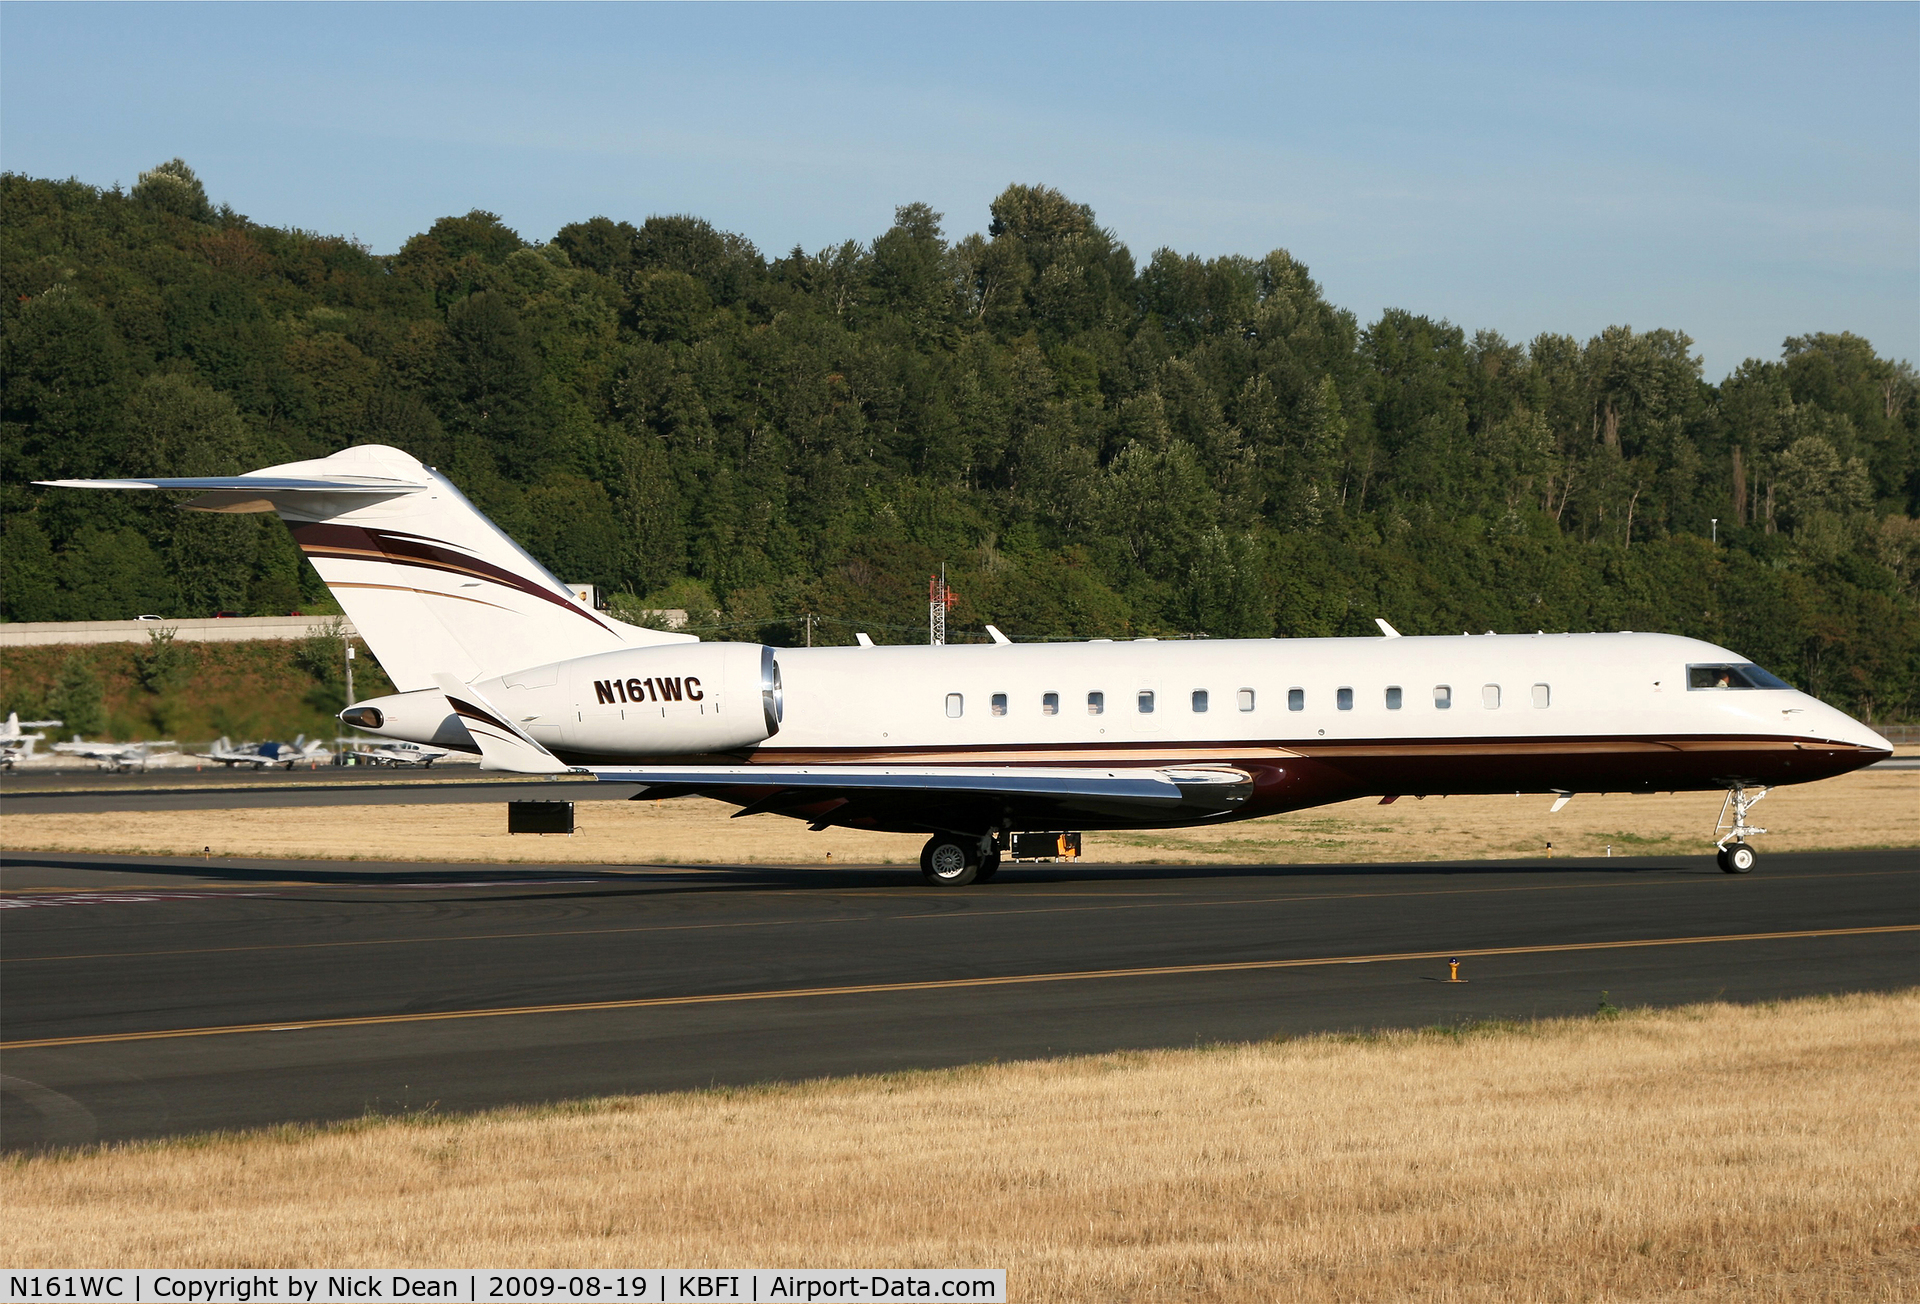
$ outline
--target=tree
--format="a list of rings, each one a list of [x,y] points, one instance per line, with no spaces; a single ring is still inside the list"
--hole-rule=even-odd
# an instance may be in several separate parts
[[[12,621],[48,621],[60,619],[61,607],[57,584],[58,568],[49,540],[32,513],[17,513],[9,517],[0,538],[0,618]]]
[[[198,222],[212,222],[215,214],[204,187],[191,168],[181,159],[177,157],[140,174],[131,194],[134,202],[155,210]]]
[[[1920,708],[1920,573],[1911,540],[1920,506],[1920,398],[1911,368],[1848,333],[1802,334],[1710,385],[1682,331],[1612,326],[1590,337],[1547,332],[1522,345],[1436,317],[1391,309],[1366,326],[1327,299],[1299,257],[1158,249],[1143,270],[1088,206],[1047,185],[1011,185],[967,221],[907,202],[870,244],[849,237],[766,262],[748,240],[690,214],[588,218],[535,245],[484,209],[439,219],[389,257],[337,237],[270,228],[210,206],[185,165],[166,164],[129,193],[0,172],[0,616],[11,619],[311,610],[328,595],[274,519],[175,511],[165,498],[32,488],[31,480],[252,469],[370,441],[397,445],[437,468],[565,578],[711,608],[744,637],[788,638],[802,612],[918,631],[927,569],[946,561],[965,602],[954,618],[1047,635],[1368,632],[1374,613],[1412,630],[1656,628],[1721,640],[1876,718]]]
[[[52,689],[47,698],[47,707],[54,717],[61,719],[66,730],[77,736],[98,735],[106,728],[104,690],[101,682],[83,653],[76,652],[69,655],[62,664]]]

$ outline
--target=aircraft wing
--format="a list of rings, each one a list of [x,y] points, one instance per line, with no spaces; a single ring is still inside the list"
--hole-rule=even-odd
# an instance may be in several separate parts
[[[758,789],[812,789],[825,793],[870,792],[933,792],[1042,797],[1075,797],[1178,802],[1191,798],[1194,789],[1218,791],[1248,783],[1248,775],[1226,767],[924,767],[840,765],[818,766],[745,765],[666,767],[586,767],[600,781],[641,783],[650,786]]]

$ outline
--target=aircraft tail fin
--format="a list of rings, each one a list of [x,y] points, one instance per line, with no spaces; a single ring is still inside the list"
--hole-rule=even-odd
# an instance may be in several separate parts
[[[230,513],[276,511],[400,691],[434,687],[436,673],[447,670],[468,683],[529,666],[633,646],[698,640],[688,635],[645,629],[620,622],[578,601],[572,592],[472,505],[445,476],[396,448],[363,444],[323,458],[227,477],[39,482],[56,487],[197,491],[186,509]]]

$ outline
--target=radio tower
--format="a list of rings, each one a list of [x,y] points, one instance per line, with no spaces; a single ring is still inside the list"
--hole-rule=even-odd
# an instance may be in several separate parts
[[[929,592],[930,644],[936,646],[944,645],[946,638],[946,620],[947,610],[954,598],[952,590],[947,586],[944,563],[940,575],[929,577]]]

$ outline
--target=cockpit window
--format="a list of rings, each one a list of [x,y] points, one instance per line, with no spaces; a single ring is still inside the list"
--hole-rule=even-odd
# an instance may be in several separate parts
[[[1717,689],[1789,689],[1790,685],[1756,665],[1749,663],[1733,664],[1697,664],[1688,666],[1688,686],[1690,690]]]

